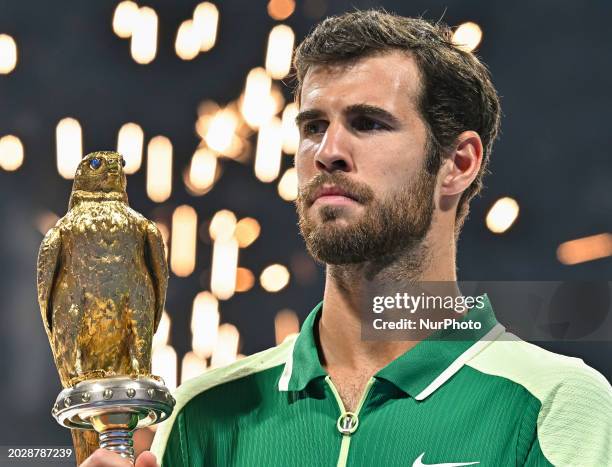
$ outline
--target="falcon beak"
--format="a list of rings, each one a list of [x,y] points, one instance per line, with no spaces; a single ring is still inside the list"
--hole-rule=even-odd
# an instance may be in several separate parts
[[[108,168],[108,172],[112,174],[117,175],[120,173],[121,169],[120,165],[116,163],[112,162],[113,163],[109,163]]]

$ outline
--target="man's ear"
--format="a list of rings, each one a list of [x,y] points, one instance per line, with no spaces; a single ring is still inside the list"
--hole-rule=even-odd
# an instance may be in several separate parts
[[[457,138],[453,150],[448,153],[442,168],[443,172],[440,193],[443,196],[449,196],[460,194],[467,189],[479,173],[482,162],[483,152],[483,147],[479,134],[472,130],[461,133]]]

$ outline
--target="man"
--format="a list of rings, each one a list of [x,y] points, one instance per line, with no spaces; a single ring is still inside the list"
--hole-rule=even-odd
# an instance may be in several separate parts
[[[295,159],[299,182],[298,212],[301,232],[312,256],[327,265],[324,297],[304,322],[299,337],[187,382],[176,392],[177,406],[172,418],[159,428],[151,449],[164,466],[235,465],[247,466],[366,465],[430,466],[568,465],[593,466],[612,465],[612,392],[605,378],[579,360],[553,354],[505,333],[486,299],[479,315],[474,309],[462,318],[477,322],[481,328],[466,333],[458,340],[411,339],[390,341],[362,341],[361,312],[372,307],[371,296],[406,290],[423,281],[456,282],[455,259],[456,240],[471,200],[479,191],[500,121],[499,101],[485,67],[471,54],[455,47],[445,26],[377,11],[358,11],[325,20],[299,45],[295,60],[298,82],[300,145]],[[117,456],[97,452],[89,465],[105,465],[102,460]],[[138,459],[137,466],[155,465],[149,452]]]

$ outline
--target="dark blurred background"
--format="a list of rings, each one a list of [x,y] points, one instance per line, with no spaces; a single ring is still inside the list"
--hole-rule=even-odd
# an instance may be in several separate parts
[[[218,2],[219,26],[215,47],[189,61],[181,60],[174,49],[178,26],[191,16],[198,2],[182,0],[138,2],[154,9],[159,21],[156,58],[146,66],[135,63],[130,54],[130,42],[113,33],[112,20],[117,1],[0,1],[0,33],[12,36],[18,46],[18,64],[10,74],[0,75],[0,135],[16,135],[24,145],[24,163],[15,171],[0,170],[0,353],[2,417],[0,445],[69,445],[69,431],[58,427],[49,412],[61,388],[36,303],[36,256],[48,219],[65,214],[72,181],[61,178],[56,167],[56,127],[61,118],[74,117],[83,129],[83,154],[100,149],[116,150],[118,129],[126,122],[137,122],[145,132],[145,146],[154,135],[166,135],[173,144],[173,188],[169,200],[155,204],[146,194],[146,163],[127,180],[131,207],[149,217],[170,223],[173,209],[185,203],[196,209],[200,227],[195,272],[184,278],[171,274],[166,307],[172,323],[169,341],[180,358],[191,349],[190,319],[194,296],[210,286],[211,244],[205,233],[209,219],[220,209],[230,209],[239,218],[252,217],[258,220],[262,233],[252,246],[240,250],[239,265],[254,272],[255,286],[218,304],[222,323],[233,323],[240,332],[240,353],[247,355],[275,345],[274,319],[279,310],[289,308],[302,320],[323,295],[323,271],[308,258],[298,233],[293,204],[280,198],[276,182],[263,184],[253,174],[252,156],[243,162],[220,158],[223,173],[207,194],[193,197],[185,187],[182,175],[201,139],[194,129],[199,103],[211,99],[223,106],[239,97],[250,69],[264,65],[269,30],[281,22],[292,28],[298,43],[321,18],[350,10],[381,6],[400,14],[444,21],[454,27],[468,21],[476,22],[484,33],[477,52],[488,65],[503,102],[502,133],[493,153],[485,192],[475,200],[457,249],[460,280],[611,280],[612,172],[609,108],[612,103],[609,22],[612,4],[602,1],[539,0],[535,2],[433,1],[297,0],[292,14],[282,21],[270,17],[267,0]],[[552,350],[582,358],[609,378],[612,373],[612,345],[608,342],[538,343]],[[521,209],[517,219],[503,234],[494,234],[484,221],[494,202],[503,197],[512,197]],[[275,262],[287,266],[291,276],[287,286],[277,293],[265,292],[256,279],[264,268]],[[574,249],[574,260],[562,262],[557,249],[563,244]],[[291,101],[291,79],[278,83],[287,103]],[[586,238],[593,248],[563,243]],[[291,155],[283,155],[283,172],[292,165]],[[247,137],[254,148],[256,135]]]

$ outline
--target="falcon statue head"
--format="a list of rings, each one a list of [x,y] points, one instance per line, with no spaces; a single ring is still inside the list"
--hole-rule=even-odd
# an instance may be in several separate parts
[[[106,193],[119,193],[127,203],[127,196],[126,189],[127,183],[126,176],[123,169],[125,165],[125,159],[119,153],[110,151],[97,151],[84,156],[77,169],[74,179],[71,201],[74,196],[75,192],[86,193],[95,193],[103,196]]]

